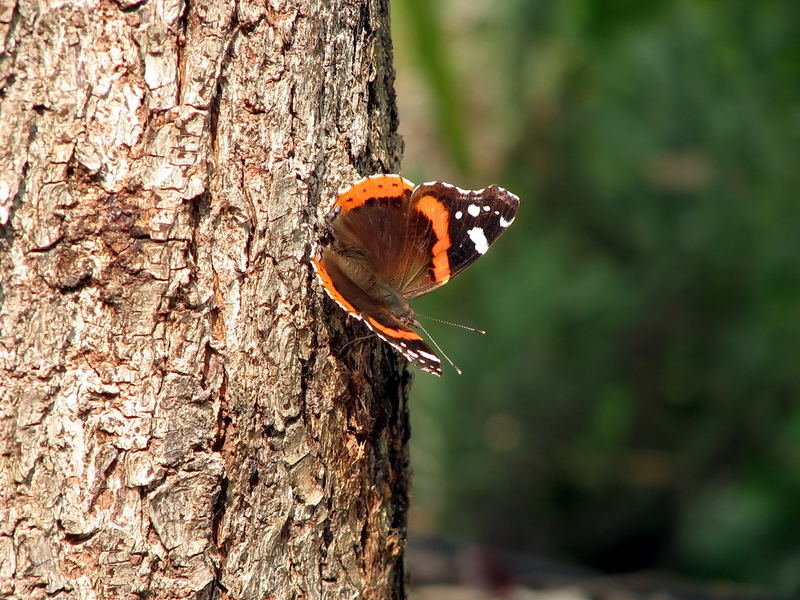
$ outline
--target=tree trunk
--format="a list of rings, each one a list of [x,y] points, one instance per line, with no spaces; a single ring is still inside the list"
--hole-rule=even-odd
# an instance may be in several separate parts
[[[0,206],[0,598],[404,598],[403,556],[407,497],[407,374],[377,341],[346,342],[365,333],[346,324],[338,309],[321,294],[307,260],[317,225],[336,189],[363,174],[397,170],[400,149],[393,93],[387,0],[271,0],[265,1],[93,0],[77,3],[2,0],[0,22]]]

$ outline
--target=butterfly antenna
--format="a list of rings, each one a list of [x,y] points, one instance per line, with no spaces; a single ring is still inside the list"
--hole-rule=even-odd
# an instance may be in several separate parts
[[[486,334],[486,331],[458,323],[448,321],[427,315],[421,315],[418,312],[416,316],[421,317],[452,326],[464,329],[482,335]]]
[[[431,341],[435,347],[460,376],[462,373],[461,369],[456,365],[453,362],[449,357],[442,349],[436,341],[422,325],[417,322],[416,324],[426,335]]]

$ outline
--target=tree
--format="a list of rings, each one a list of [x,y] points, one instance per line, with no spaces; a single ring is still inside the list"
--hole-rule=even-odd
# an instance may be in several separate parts
[[[369,172],[395,171],[400,156],[386,0],[274,0],[266,2],[91,0],[81,4],[20,2],[0,10],[0,179],[0,451],[0,595],[22,598],[402,598],[407,492],[407,374],[378,342],[347,343],[354,334],[316,285],[307,258],[327,201],[339,186]]]

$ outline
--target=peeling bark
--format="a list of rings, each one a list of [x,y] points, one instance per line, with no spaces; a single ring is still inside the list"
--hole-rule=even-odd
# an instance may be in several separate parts
[[[346,343],[358,335],[319,291],[307,261],[317,222],[334,190],[362,174],[397,170],[401,144],[396,132],[387,0],[282,0],[229,2],[165,0],[3,1],[0,10],[0,280],[0,598],[402,598],[407,492],[407,372],[375,341]]]

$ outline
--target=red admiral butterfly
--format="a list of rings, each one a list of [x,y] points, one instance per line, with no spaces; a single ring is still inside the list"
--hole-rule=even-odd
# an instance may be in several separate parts
[[[420,327],[408,301],[445,284],[487,251],[489,247],[514,220],[519,206],[519,198],[503,188],[492,186],[476,191],[467,191],[442,182],[425,183],[417,186],[398,175],[376,175],[362,179],[339,194],[329,215],[326,233],[311,259],[325,292],[349,314],[362,321],[415,365],[436,375],[441,375],[441,360],[413,328]]]

